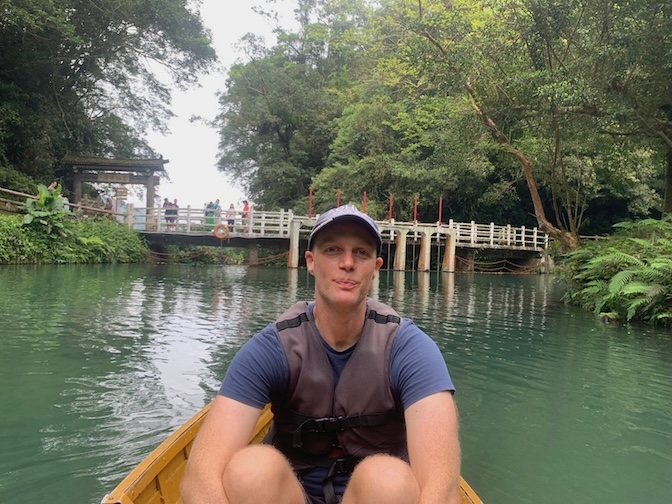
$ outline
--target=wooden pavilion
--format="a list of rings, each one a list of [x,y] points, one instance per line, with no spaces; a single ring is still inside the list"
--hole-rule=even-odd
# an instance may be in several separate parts
[[[146,205],[149,209],[155,205],[156,186],[160,184],[160,177],[155,173],[165,171],[164,165],[170,160],[158,159],[113,159],[67,155],[60,161],[62,166],[69,169],[69,177],[72,181],[73,193],[73,203],[78,203],[82,197],[82,183],[142,184],[146,186]]]

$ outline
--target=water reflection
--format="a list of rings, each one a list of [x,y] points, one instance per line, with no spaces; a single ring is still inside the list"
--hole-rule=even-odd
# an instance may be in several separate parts
[[[449,310],[454,306],[455,286],[455,273],[441,273],[441,280],[443,288],[444,309]]]

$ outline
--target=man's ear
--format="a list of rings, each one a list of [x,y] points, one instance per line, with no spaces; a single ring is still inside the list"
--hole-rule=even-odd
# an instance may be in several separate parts
[[[313,274],[314,259],[312,251],[307,250],[304,255],[306,262],[307,269],[310,274],[313,275],[314,273]]]

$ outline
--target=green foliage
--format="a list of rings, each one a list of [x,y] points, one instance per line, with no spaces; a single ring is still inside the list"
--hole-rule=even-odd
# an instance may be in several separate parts
[[[98,219],[88,218],[76,222],[73,217],[67,217],[67,224],[72,233],[64,235],[46,233],[44,226],[22,225],[22,217],[10,215],[6,216],[0,215],[0,264],[61,264],[122,263],[143,262],[147,259],[148,249],[146,244],[137,233],[109,218]]]
[[[443,198],[444,218],[535,225],[541,222],[579,234],[604,233],[617,220],[658,216],[664,192],[668,145],[672,145],[672,98],[669,94],[672,67],[660,64],[660,54],[671,54],[672,8],[660,2],[643,0],[617,6],[553,1],[476,2],[469,0],[457,2],[386,0],[379,2],[318,0],[299,3],[297,32],[279,31],[278,43],[269,50],[253,35],[243,40],[250,61],[233,66],[221,102],[219,168],[244,184],[251,196],[266,208],[306,208],[307,188],[314,186],[317,211],[334,204],[336,191],[347,201],[360,201],[366,191],[372,210],[386,216],[388,195],[394,195],[394,218],[409,219],[417,196],[420,220],[435,221],[439,198]],[[519,158],[510,155],[515,148],[532,166],[526,173]],[[533,206],[531,194],[538,189],[542,202]],[[490,122],[474,112],[476,102]],[[498,130],[504,143],[492,137],[492,127]],[[467,82],[474,93],[465,93]]]
[[[199,74],[205,73],[216,59],[209,35],[198,14],[189,3],[179,0],[131,0],[97,3],[83,0],[6,0],[0,9],[0,97],[0,164],[9,166],[39,181],[52,176],[64,154],[128,157],[153,153],[143,138],[148,129],[165,130],[165,122],[171,117],[169,80],[180,87],[194,84]]]
[[[200,246],[188,247],[168,246],[165,252],[159,253],[154,252],[150,254],[153,261],[160,263],[181,263],[204,264],[228,264],[239,265],[245,263],[247,256],[247,251],[242,249],[209,247]]]
[[[83,219],[77,223],[75,231],[78,238],[85,247],[82,253],[87,260],[85,262],[115,262],[124,263],[143,262],[147,259],[148,249],[146,243],[138,233],[112,219],[105,217]]]
[[[32,194],[36,192],[37,188],[36,182],[30,177],[20,172],[13,168],[4,166],[0,166],[0,187],[9,189],[27,194]],[[2,193],[0,197],[11,199],[17,197]]]
[[[221,149],[218,161],[219,168],[241,184],[256,202],[266,208],[293,208],[296,202],[307,195],[313,179],[325,166],[336,131],[335,121],[355,93],[367,58],[361,51],[363,25],[368,14],[365,1],[350,1],[339,2],[301,2],[296,15],[301,27],[296,34],[280,30],[277,46],[267,50],[256,37],[248,36],[243,40],[251,61],[235,65],[230,69],[226,89],[220,98],[221,111],[216,123],[220,126]]]
[[[672,325],[672,219],[660,220],[648,219],[640,222],[624,222],[615,226],[620,231],[611,238],[587,245],[565,257],[562,263],[570,287],[566,296],[569,301],[592,310],[601,317],[608,313],[613,315],[610,319],[638,320],[661,325]]]
[[[184,247],[172,246],[168,246],[165,252],[151,252],[150,256],[153,261],[159,263],[176,263],[244,265],[249,263],[249,254],[247,249],[239,249],[227,247],[193,246]],[[276,267],[287,266],[287,251],[262,248],[258,252],[258,266],[272,266]]]
[[[23,222],[23,226],[29,226],[42,231],[48,235],[55,235],[59,237],[64,237],[72,234],[70,223],[66,218],[73,215],[69,210],[65,208],[65,200],[61,196],[61,187],[59,184],[52,192],[45,186],[39,183],[38,188],[38,195],[36,199],[31,198],[27,198],[24,204],[26,212]]]

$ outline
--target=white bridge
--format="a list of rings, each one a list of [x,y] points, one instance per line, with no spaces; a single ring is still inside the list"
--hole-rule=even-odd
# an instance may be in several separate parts
[[[288,266],[295,268],[299,265],[299,245],[308,235],[318,216],[296,216],[291,210],[274,212],[253,210],[245,217],[240,210],[227,216],[227,211],[209,212],[203,209],[179,208],[176,214],[170,214],[170,208],[135,208],[129,205],[125,214],[116,217],[132,228],[146,235],[172,235],[212,237],[224,242],[236,242],[236,247],[247,240],[249,244],[259,240],[289,241],[289,253]],[[430,223],[386,221],[376,221],[382,232],[384,243],[394,250],[394,270],[405,270],[407,244],[420,244],[417,266],[418,271],[429,271],[432,248],[443,254],[439,259],[443,271],[455,271],[456,248],[462,249],[466,252],[485,251],[505,250],[525,252],[532,256],[541,257],[548,253],[549,236],[536,228],[517,227],[508,225],[483,224],[454,222],[451,218],[447,223]],[[392,253],[388,251],[388,263],[391,259]]]

